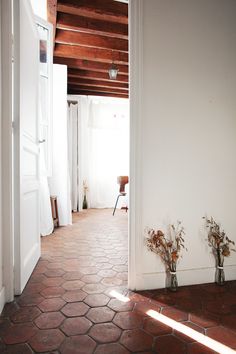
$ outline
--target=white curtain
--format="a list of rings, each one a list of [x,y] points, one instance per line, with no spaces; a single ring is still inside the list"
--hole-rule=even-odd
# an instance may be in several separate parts
[[[54,64],[53,67],[53,141],[52,147],[53,151],[52,175],[49,179],[49,186],[51,195],[57,196],[57,200],[59,220],[59,225],[62,226],[72,224],[72,222],[70,192],[69,170],[68,161],[68,137],[67,128],[68,130],[67,117],[67,67],[63,65]]]
[[[87,197],[89,207],[94,208],[99,208],[114,207],[115,201],[118,194],[119,187],[117,183],[117,176],[124,175],[129,175],[129,105],[128,100],[123,99],[77,96],[69,96],[78,102],[78,108],[77,137],[78,141],[77,145],[78,149],[78,165],[72,167],[72,171],[75,171],[79,164],[78,176],[78,193],[74,191],[73,199],[77,194],[77,203],[80,211],[84,193],[83,188],[83,181],[85,181],[88,187]],[[68,126],[71,126],[71,122],[76,115],[71,113],[73,108],[70,104],[68,122]],[[121,198],[120,204],[127,205],[127,199]],[[72,154],[68,160],[73,160],[75,165],[75,160]],[[77,144],[73,142],[75,150]],[[72,137],[69,138],[72,142]]]
[[[78,172],[78,143],[78,104],[69,101],[68,104],[68,161],[69,167],[70,183],[71,205],[72,209],[74,212],[79,210],[79,202],[78,183],[79,179]]]

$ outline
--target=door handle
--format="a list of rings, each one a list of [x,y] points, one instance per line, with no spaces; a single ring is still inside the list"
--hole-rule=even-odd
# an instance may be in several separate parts
[[[47,141],[44,139],[43,140],[39,140],[38,143],[41,144]]]

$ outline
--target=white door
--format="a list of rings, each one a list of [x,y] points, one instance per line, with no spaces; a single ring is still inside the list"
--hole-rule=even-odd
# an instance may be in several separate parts
[[[39,151],[38,128],[38,96],[39,74],[39,41],[38,34],[29,0],[14,0],[14,63],[13,67],[14,77],[14,155],[14,248],[15,294],[20,294],[23,290],[40,256],[39,202]]]

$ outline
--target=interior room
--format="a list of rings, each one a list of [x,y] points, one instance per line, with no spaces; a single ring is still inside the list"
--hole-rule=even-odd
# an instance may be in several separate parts
[[[166,354],[233,354],[236,350],[236,239],[235,233],[236,167],[235,159],[236,139],[236,2],[232,0],[164,0],[0,0],[0,294],[0,353],[109,354],[149,353]]]

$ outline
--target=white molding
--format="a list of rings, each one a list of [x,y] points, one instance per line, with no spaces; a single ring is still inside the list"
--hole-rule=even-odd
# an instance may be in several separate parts
[[[5,296],[5,287],[2,287],[1,291],[0,292],[0,315],[4,307],[6,301]]]
[[[177,277],[179,286],[191,285],[209,283],[215,283],[215,267],[207,267],[205,268],[192,269],[182,270],[177,271]],[[137,290],[150,289],[158,289],[166,287],[166,272],[155,272],[157,273],[143,274],[137,278],[136,287]],[[230,266],[225,266],[224,269],[226,281],[235,280],[236,269],[236,265],[232,265]]]
[[[139,235],[141,228],[141,217],[142,215],[141,204],[142,206],[140,188],[142,184],[142,172],[140,168],[142,164],[141,138],[142,126],[142,93],[143,79],[142,75],[143,67],[143,28],[142,24],[143,12],[143,0],[131,0],[129,3],[129,38],[130,46],[129,50],[130,56],[130,122],[130,199],[129,203],[130,207],[129,212],[129,262],[128,283],[128,287],[134,291],[136,288],[136,276],[140,273],[139,264],[141,245],[140,246],[141,235]]]
[[[13,226],[12,203],[12,53],[12,8],[11,6],[12,2],[8,0],[2,0],[1,3],[2,23],[2,66],[5,70],[2,70],[2,82],[4,89],[2,92],[2,135],[1,139],[2,143],[2,166],[5,166],[2,170],[2,184],[4,188],[2,188],[2,223],[3,245],[3,283],[5,288],[4,293],[4,300],[7,302],[12,301],[14,297],[13,280],[14,275],[13,270]]]

